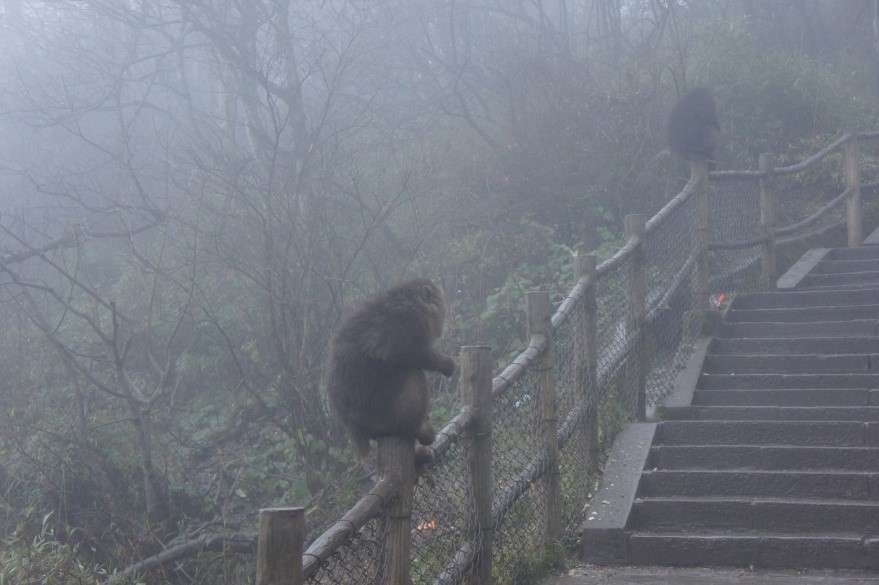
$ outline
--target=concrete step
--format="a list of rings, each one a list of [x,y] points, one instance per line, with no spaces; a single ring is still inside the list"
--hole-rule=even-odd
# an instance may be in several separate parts
[[[709,348],[709,354],[713,355],[734,354],[763,354],[786,355],[819,354],[879,354],[879,337],[853,337],[851,338],[787,338],[775,339],[771,338],[761,339],[721,339],[717,338],[712,341]]]
[[[875,259],[879,258],[879,247],[867,246],[854,248],[833,248],[824,256],[824,260],[856,260]]]
[[[825,498],[845,500],[879,500],[879,472],[844,472],[785,470],[778,471],[756,470],[655,470],[642,473],[638,494],[638,498],[662,498],[678,496],[693,497],[718,497]]]
[[[703,364],[703,371],[709,373],[733,373],[737,374],[758,373],[817,373],[821,372],[842,373],[870,372],[874,363],[879,367],[879,355],[865,354],[846,354],[830,355],[822,354],[800,355],[776,355],[771,354],[708,354]]]
[[[690,405],[659,408],[663,420],[650,425],[650,437],[615,450],[608,460],[629,462],[630,476],[612,475],[591,512],[583,533],[583,554],[588,560],[590,547],[597,561],[676,565],[724,565],[787,568],[879,569],[879,245],[867,248],[810,251],[790,272],[792,277],[779,279],[779,286],[797,289],[737,295],[710,343],[701,342],[681,386],[689,391],[697,381]],[[690,392],[683,393],[671,403],[687,405]],[[608,486],[621,485],[621,499]]]
[[[697,388],[701,390],[763,389],[858,388],[879,388],[879,374],[873,373],[830,373],[800,374],[767,373],[753,374],[719,374],[703,373],[700,377]]]
[[[858,272],[827,274],[821,274],[811,273],[806,275],[800,282],[800,286],[806,287],[814,285],[820,286],[825,285],[835,286],[849,284],[855,284],[879,280],[879,271],[864,271]]]
[[[748,390],[737,389],[725,390],[697,390],[694,394],[692,404],[696,406],[799,406],[803,407],[816,406],[879,406],[879,391],[861,388],[833,388],[809,389],[805,388],[759,389]]]
[[[850,273],[870,271],[879,272],[879,258],[872,259],[836,260],[822,260],[813,268],[812,273],[821,274]]]
[[[879,448],[869,447],[781,446],[777,445],[653,445],[645,468],[674,470],[693,469],[741,470],[751,469],[766,470],[856,471],[879,472]]]
[[[827,306],[860,305],[879,304],[879,289],[849,290],[796,290],[780,292],[764,292],[736,295],[732,304],[732,309],[764,309]]]
[[[860,534],[844,533],[815,535],[805,534],[783,534],[776,532],[738,533],[704,531],[688,534],[653,532],[633,532],[628,539],[629,554],[627,561],[631,564],[676,566],[728,566],[791,569],[825,568],[862,570],[879,568],[879,556],[875,539],[864,539]]]
[[[735,309],[728,311],[724,320],[729,323],[797,323],[836,322],[879,318],[879,305],[846,305],[838,306],[783,308],[751,309]]]
[[[754,530],[769,530],[790,533],[819,533],[851,531],[864,533],[879,530],[879,501],[783,498],[670,497],[666,498],[650,498],[636,500],[629,521],[628,529],[668,530],[686,532],[699,529]]]
[[[745,338],[749,339],[768,338],[829,338],[872,337],[879,336],[879,322],[875,319],[863,319],[865,320],[804,323],[789,322],[773,323],[740,322],[736,323],[723,322],[719,328],[717,338]]]
[[[852,421],[734,421],[671,420],[659,422],[653,444],[710,445],[782,445],[858,447],[863,446],[879,446],[879,423]]]
[[[828,285],[803,286],[798,289],[805,292],[834,291],[861,290],[874,290],[879,288],[879,279],[875,280],[871,279],[862,282],[842,285],[838,284]]]
[[[662,409],[662,419],[667,420],[813,420],[838,421],[879,421],[879,406],[808,406],[804,407],[796,406],[683,406],[679,407],[666,407]]]

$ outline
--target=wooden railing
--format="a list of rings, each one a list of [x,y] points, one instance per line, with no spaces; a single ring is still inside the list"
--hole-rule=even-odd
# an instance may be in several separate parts
[[[836,224],[813,231],[807,231],[845,202],[848,246],[860,246],[863,236],[859,142],[879,138],[879,132],[846,134],[797,164],[775,168],[772,155],[760,155],[758,170],[708,172],[706,165],[694,162],[686,186],[646,223],[643,216],[631,215],[625,219],[626,244],[599,265],[595,255],[578,248],[576,255],[577,282],[553,314],[547,291],[531,291],[527,296],[528,346],[493,378],[490,348],[482,345],[461,347],[459,392],[462,409],[439,432],[434,448],[437,462],[448,456],[451,446],[460,441],[463,473],[462,543],[448,553],[444,569],[429,578],[435,583],[492,584],[494,553],[499,531],[509,511],[527,494],[540,500],[541,541],[547,552],[557,546],[570,526],[563,526],[562,502],[567,496],[561,484],[560,450],[578,455],[584,481],[597,462],[599,409],[610,393],[631,409],[631,417],[643,421],[647,415],[647,389],[652,361],[647,337],[669,303],[690,290],[687,318],[705,317],[712,288],[711,253],[733,250],[757,249],[740,270],[759,264],[761,286],[770,287],[779,273],[778,248],[826,232]],[[304,550],[305,528],[303,508],[261,509],[257,559],[257,585],[300,585],[307,582],[360,582],[334,573],[328,564],[371,522],[381,519],[377,557],[367,555],[364,571],[386,585],[411,584],[412,534],[413,495],[416,483],[411,441],[390,437],[378,441],[378,481],[366,495]],[[534,406],[539,448],[531,459],[518,466],[516,475],[502,486],[493,475],[493,430],[499,422],[496,405],[526,375],[534,376]],[[774,178],[807,170],[841,149],[846,189],[812,214],[786,226],[777,227],[777,198],[772,188]],[[724,242],[712,242],[710,184],[733,181],[757,182],[760,198],[760,237]],[[672,221],[681,221],[688,209],[695,220],[693,244],[683,247],[664,283],[651,288],[647,279],[658,269],[649,261],[654,238]],[[624,316],[613,324],[601,307],[610,307],[616,295],[625,292]],[[560,380],[556,352],[566,352],[573,364],[565,380]],[[566,326],[570,348],[558,345],[555,336]],[[560,413],[558,387],[574,406]],[[613,278],[625,283],[625,291],[616,290]],[[633,400],[618,398],[631,390]],[[618,372],[627,367],[626,381]]]
[[[879,132],[844,135],[799,163],[775,168],[773,155],[761,154],[757,170],[709,172],[704,163],[692,163],[690,179],[682,190],[649,220],[635,214],[625,218],[626,244],[602,263],[579,247],[576,254],[577,283],[553,314],[547,291],[532,291],[527,296],[528,346],[492,379],[491,350],[485,346],[461,347],[459,391],[462,409],[439,433],[434,447],[437,460],[443,458],[454,441],[462,442],[466,488],[464,542],[448,559],[445,570],[435,576],[434,583],[492,584],[495,532],[510,509],[537,482],[542,499],[542,541],[548,549],[561,541],[563,533],[560,449],[573,443],[585,462],[583,476],[597,462],[599,389],[609,386],[622,363],[634,371],[632,417],[643,421],[647,415],[647,383],[651,362],[646,337],[662,309],[690,283],[693,293],[688,317],[708,311],[712,284],[711,253],[756,248],[751,263],[759,263],[761,286],[770,287],[778,275],[778,248],[817,235],[808,230],[845,202],[848,246],[860,246],[863,236],[859,141],[879,138]],[[378,441],[378,482],[355,506],[303,551],[305,529],[302,508],[261,510],[257,570],[257,585],[297,585],[314,580],[319,568],[370,521],[383,516],[382,559],[371,559],[382,566],[370,570],[388,585],[412,583],[410,572],[414,472],[411,442],[391,437]],[[500,490],[492,478],[493,403],[529,372],[536,373],[538,399],[535,403],[540,450],[509,485]],[[775,177],[804,171],[842,149],[845,190],[808,216],[786,226],[777,226],[777,198],[771,186]],[[710,182],[757,181],[760,209],[760,236],[744,240],[712,242]],[[696,222],[694,243],[679,260],[665,287],[648,292],[648,239],[683,212],[690,205]],[[617,325],[625,342],[599,348],[601,311],[597,301],[599,284],[612,275],[626,281],[625,323]],[[558,413],[554,333],[577,315],[571,350],[577,404],[567,412]]]

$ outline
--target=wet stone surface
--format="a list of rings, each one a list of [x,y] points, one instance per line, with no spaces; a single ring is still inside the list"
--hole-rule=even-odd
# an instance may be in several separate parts
[[[818,571],[796,571],[770,572],[729,569],[675,569],[664,567],[606,567],[582,566],[567,570],[566,575],[548,580],[545,585],[737,585],[879,585],[879,573],[859,573],[843,571],[834,572]]]

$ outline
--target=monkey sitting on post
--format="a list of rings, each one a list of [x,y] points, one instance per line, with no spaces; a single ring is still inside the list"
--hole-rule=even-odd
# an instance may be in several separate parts
[[[713,96],[707,88],[696,88],[680,97],[670,113],[668,124],[668,140],[671,151],[690,161],[706,161],[710,164],[714,162],[714,153],[720,128],[715,102]]]
[[[421,465],[432,460],[432,452],[427,446],[435,440],[435,432],[429,421],[429,394],[425,371],[437,371],[450,378],[455,370],[455,360],[432,349],[433,342],[442,335],[445,315],[445,300],[441,289],[427,279],[416,279],[399,285],[366,302],[344,321],[333,342],[328,383],[328,395],[333,408],[349,432],[359,457],[363,460],[369,455],[370,440],[386,436],[406,437],[416,441],[416,463]]]

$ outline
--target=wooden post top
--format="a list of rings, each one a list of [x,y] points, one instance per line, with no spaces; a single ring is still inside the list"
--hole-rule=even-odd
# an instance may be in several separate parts
[[[257,585],[301,585],[303,581],[302,555],[305,536],[305,510],[301,506],[259,509],[259,527],[257,561]]]
[[[645,234],[646,216],[642,214],[630,214],[625,216],[624,221],[624,230],[627,238],[640,237]]]
[[[593,276],[597,267],[597,258],[596,254],[587,250],[584,244],[578,244],[575,251],[576,272],[579,278]]]
[[[537,335],[548,335],[550,327],[550,317],[551,319],[549,292],[545,290],[533,290],[526,293],[527,301],[528,335],[530,337]]]

